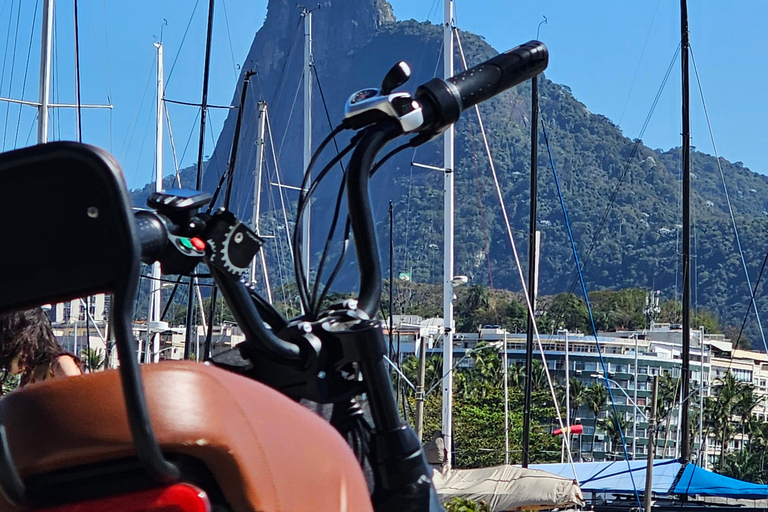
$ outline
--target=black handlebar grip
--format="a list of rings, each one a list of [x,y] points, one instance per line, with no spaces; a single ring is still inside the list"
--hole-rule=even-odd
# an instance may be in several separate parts
[[[545,45],[537,40],[529,42],[500,54],[447,80],[451,84],[455,85],[461,98],[461,109],[465,110],[498,94],[503,91],[539,74],[548,66],[548,51]]]
[[[446,80],[436,78],[420,86],[416,92],[416,97],[421,103],[425,111],[425,121],[422,131],[438,133],[458,120],[460,112],[492,97],[544,71],[548,64],[548,50],[544,44],[534,40],[509,50]]]
[[[151,264],[158,261],[168,242],[168,233],[164,222],[160,219],[156,213],[146,210],[134,211],[134,217],[136,224],[136,232],[141,248],[141,260],[146,264]]]

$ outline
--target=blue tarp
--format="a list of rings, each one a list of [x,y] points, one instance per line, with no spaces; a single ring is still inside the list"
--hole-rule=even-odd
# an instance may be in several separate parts
[[[643,493],[645,482],[645,476],[646,461],[639,460],[631,461],[619,460],[621,461],[603,462],[574,463],[581,491],[595,492],[634,493],[634,488]],[[673,459],[663,459],[654,461],[653,482],[653,492],[662,495],[666,495],[672,487],[681,467],[680,461]],[[571,465],[567,464],[536,464],[528,466],[533,469],[538,469],[573,479],[574,475]]]
[[[742,481],[714,473],[690,463],[686,465],[680,476],[682,464],[677,459],[654,460],[653,482],[652,489],[654,494],[659,495],[683,494],[692,495],[750,499],[768,498],[768,485],[760,485]],[[640,493],[644,492],[646,462],[637,460],[629,462],[623,460],[612,462],[574,463],[581,490],[585,492],[626,494],[634,493],[635,489]],[[571,464],[536,464],[529,467],[573,479],[574,473]]]
[[[750,499],[757,499],[768,498],[768,485],[763,485],[746,482],[711,472],[693,464],[688,464],[674,489],[674,493],[683,494]]]

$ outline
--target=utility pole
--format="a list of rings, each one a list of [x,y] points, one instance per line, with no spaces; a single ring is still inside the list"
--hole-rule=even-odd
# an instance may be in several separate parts
[[[570,413],[571,409],[570,400],[570,379],[569,356],[569,333],[566,328],[564,332],[565,368],[565,393],[566,431],[563,435],[563,439],[568,438],[568,443],[564,443],[564,445],[569,452],[571,448],[571,422]],[[570,452],[565,458],[564,462],[570,460]]]
[[[658,376],[654,376],[653,381],[652,404],[649,426],[647,462],[646,469],[646,476],[643,512],[651,512],[652,506],[653,465],[655,451],[656,417],[658,394]]]
[[[507,341],[507,331],[505,327],[504,331],[503,352],[503,361],[504,371],[503,375],[504,395],[504,420],[505,442],[505,464],[509,464],[509,418],[508,395],[508,364]]]
[[[426,340],[424,336],[420,336],[419,341],[418,377],[416,389],[416,433],[420,443],[422,442],[423,436],[423,415],[425,396],[424,386],[426,363]]]
[[[633,431],[632,454],[632,459],[635,460],[636,458],[637,430],[637,424],[638,420],[637,415],[637,409],[638,367],[637,369],[638,361],[638,334],[635,332],[634,339],[635,337],[634,360],[634,368],[633,385],[634,389],[633,394],[634,407],[633,412]]]
[[[452,401],[453,393],[453,288],[454,266],[454,128],[452,124],[444,133],[444,159],[443,163],[444,173],[444,259],[443,286],[444,326],[443,349],[443,384],[442,425],[448,470],[452,467],[453,443]],[[443,54],[444,64],[444,78],[449,78],[454,74],[453,63],[453,0],[444,0]]]
[[[303,165],[305,172],[309,170],[309,164],[311,160],[312,150],[312,83],[313,61],[312,36],[312,11],[303,8],[301,16],[304,20],[304,71],[303,90],[304,94],[303,127]],[[303,248],[302,254],[305,276],[309,279],[311,264],[311,249],[310,245],[311,227],[311,205],[308,198],[308,203],[302,221],[302,230]]]
[[[147,342],[145,362],[149,362],[150,348],[150,333],[153,327],[157,330],[151,336],[152,362],[159,362],[161,338],[159,327],[162,315],[161,303],[162,299],[161,266],[159,262],[155,262],[152,266],[151,274],[152,278],[150,285],[150,306],[147,325]],[[155,166],[156,170],[155,191],[160,192],[163,187],[163,119],[164,73],[163,46],[160,41],[153,44],[157,50],[156,91],[156,131]]]

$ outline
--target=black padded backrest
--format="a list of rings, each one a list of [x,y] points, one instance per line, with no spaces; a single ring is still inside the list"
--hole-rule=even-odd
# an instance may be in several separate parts
[[[131,328],[133,307],[139,276],[139,248],[130,204],[119,166],[109,154],[97,148],[73,142],[54,142],[0,154],[0,234],[3,238],[0,254],[0,313],[48,303],[59,302],[101,292],[113,292],[110,320],[121,365],[119,369],[130,428],[139,460],[153,480],[164,483],[178,480],[180,470],[164,459],[152,429],[136,358]],[[45,493],[45,488],[30,492],[16,470],[0,414],[0,491],[9,503],[19,506],[34,506]]]
[[[73,142],[55,142],[0,154],[0,235],[2,242],[0,253],[0,312],[53,302],[59,302],[100,292],[125,290],[127,279],[134,279],[139,267],[139,251],[136,245],[130,204],[119,166],[109,154],[97,148]]]

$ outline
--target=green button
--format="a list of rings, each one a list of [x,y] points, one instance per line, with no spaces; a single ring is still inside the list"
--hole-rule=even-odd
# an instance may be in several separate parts
[[[182,246],[185,248],[190,250],[193,249],[193,246],[191,242],[188,238],[179,238],[179,240]]]

